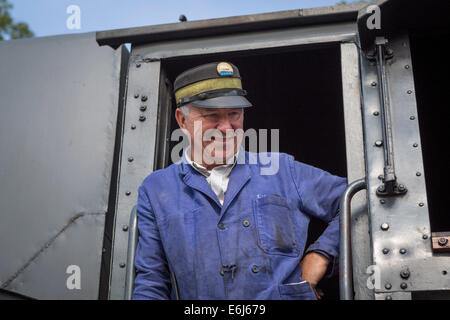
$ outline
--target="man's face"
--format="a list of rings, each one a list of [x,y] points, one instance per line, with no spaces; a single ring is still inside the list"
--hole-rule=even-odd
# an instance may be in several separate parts
[[[202,108],[190,106],[190,113],[186,116],[178,108],[176,111],[176,118],[180,128],[184,129],[189,134],[191,141],[191,158],[196,162],[201,163],[207,167],[212,167],[223,164],[230,158],[235,155],[242,141],[243,125],[244,116],[242,108]]]

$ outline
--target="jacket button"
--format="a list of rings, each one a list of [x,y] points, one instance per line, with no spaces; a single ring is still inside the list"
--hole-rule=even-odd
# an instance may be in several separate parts
[[[259,271],[259,270],[258,266],[254,265],[253,265],[251,270],[252,270],[253,273],[258,273]]]
[[[245,227],[249,227],[250,225],[250,221],[246,219],[246,220],[243,221],[243,226]]]
[[[219,223],[218,226],[219,229],[224,230],[225,228],[225,224],[221,223]]]

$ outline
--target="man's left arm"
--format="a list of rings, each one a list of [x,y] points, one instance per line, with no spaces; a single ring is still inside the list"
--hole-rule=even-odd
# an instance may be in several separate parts
[[[301,163],[291,159],[290,166],[294,182],[296,186],[300,199],[301,210],[308,215],[318,218],[329,224],[320,237],[306,249],[304,256],[301,263],[302,267],[303,277],[306,280],[314,287],[326,273],[333,274],[337,268],[337,261],[339,254],[339,200],[347,185],[347,180],[315,167]]]

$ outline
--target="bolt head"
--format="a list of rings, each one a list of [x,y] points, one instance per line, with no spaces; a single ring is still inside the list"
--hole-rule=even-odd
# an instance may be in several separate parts
[[[132,124],[134,125],[131,125],[131,129],[134,130],[136,129],[136,125]]]
[[[409,69],[410,66],[409,65],[405,65],[405,69]]]
[[[410,272],[407,270],[402,270],[400,273],[401,278],[406,279],[408,279],[410,275]]]
[[[382,250],[383,254],[388,254],[390,250],[387,248],[385,248]]]
[[[128,231],[128,225],[123,225],[122,230],[124,231]]]
[[[119,267],[120,265],[120,268],[125,268],[126,264],[124,263],[120,263]]]
[[[385,300],[392,300],[392,297],[389,295],[388,294],[385,298]]]
[[[146,105],[142,105],[141,107],[140,105],[140,111],[143,111],[141,112],[146,111],[147,107]]]
[[[133,162],[134,160],[134,158],[132,157],[128,157],[128,162]]]
[[[406,254],[407,250],[404,248],[402,248],[398,251],[402,254]]]
[[[131,192],[130,191],[126,191],[125,194],[127,196],[131,195]]]
[[[410,94],[412,93],[412,90],[407,90],[407,93]]]
[[[148,97],[144,95],[141,97],[141,101],[145,102],[146,100],[147,102]]]
[[[448,239],[443,237],[442,237],[438,239],[438,244],[441,246],[446,246],[448,243]]]
[[[393,286],[389,283],[386,283],[385,285],[385,289],[390,290],[392,287]]]
[[[139,94],[137,93],[135,93],[134,96],[134,98],[137,98],[135,99],[139,98]]]
[[[383,223],[381,226],[381,228],[384,232],[385,231],[389,229],[389,225],[387,223]]]
[[[380,112],[377,111],[373,112],[374,117],[375,116],[378,116],[380,114],[378,113]]]
[[[410,120],[415,120],[415,116],[410,116]]]
[[[428,235],[425,234],[421,237],[425,240],[428,239]]]
[[[420,172],[416,172],[416,176],[421,176],[421,173]]]
[[[418,204],[421,208],[422,207],[424,206],[424,202],[423,204],[422,202]]]
[[[377,140],[375,143],[375,146],[380,147],[384,144],[383,143],[381,140]]]
[[[140,121],[142,122],[146,120],[146,117],[144,115],[140,115],[139,120]]]
[[[418,145],[419,144],[415,143],[414,142],[413,147],[418,147]]]
[[[376,82],[372,82],[371,85],[372,86],[374,87],[378,84]]]
[[[401,283],[400,287],[402,288],[400,289],[407,289],[408,285],[407,287],[407,283],[403,283],[405,282]]]

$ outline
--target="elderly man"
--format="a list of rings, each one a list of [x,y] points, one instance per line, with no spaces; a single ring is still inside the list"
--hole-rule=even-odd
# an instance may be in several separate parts
[[[139,238],[135,261],[136,273],[134,299],[314,299],[318,297],[316,286],[325,275],[334,271],[339,248],[339,226],[338,201],[346,186],[346,180],[314,167],[296,161],[287,154],[277,154],[279,163],[278,169],[268,174],[261,174],[263,166],[259,154],[244,151],[241,147],[244,109],[251,106],[242,87],[238,68],[231,63],[221,62],[202,65],[186,71],[178,76],[174,84],[177,107],[175,114],[177,122],[190,138],[190,146],[184,151],[183,160],[164,169],[151,173],[140,186],[137,207]],[[305,250],[309,220],[311,216],[327,221],[328,226],[319,239]]]

